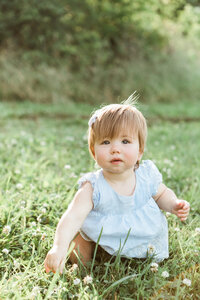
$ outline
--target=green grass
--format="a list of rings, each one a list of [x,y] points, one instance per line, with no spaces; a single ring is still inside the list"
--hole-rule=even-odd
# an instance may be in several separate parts
[[[44,271],[43,262],[47,252],[52,245],[55,229],[58,221],[70,202],[77,187],[76,183],[81,173],[90,171],[94,168],[94,163],[88,154],[86,137],[87,125],[87,118],[94,107],[87,105],[57,105],[22,103],[0,103],[1,114],[0,149],[0,206],[0,270],[1,274],[0,289],[0,299],[136,299],[200,299],[199,244],[199,234],[195,229],[200,227],[199,217],[200,207],[200,190],[199,186],[200,170],[200,136],[198,116],[198,102],[193,107],[189,104],[169,105],[142,106],[146,115],[150,120],[148,143],[144,158],[153,159],[163,174],[164,182],[170,187],[182,198],[190,202],[191,206],[191,212],[187,221],[182,224],[174,215],[168,216],[169,228],[169,240],[170,258],[159,264],[158,272],[152,272],[150,266],[151,260],[147,259],[143,261],[135,259],[125,261],[118,258],[111,261],[102,257],[87,269],[81,266],[73,272],[70,265],[67,261],[65,273],[61,276],[51,274],[47,275]],[[84,284],[83,280],[86,275],[91,275],[94,283]],[[183,278],[191,279],[191,287],[183,284]],[[7,234],[2,232],[6,225],[11,226],[11,231]],[[170,274],[168,278],[162,278],[162,271],[166,271]],[[80,279],[80,284],[74,285],[74,278]],[[9,254],[2,253],[2,249],[9,249]],[[191,122],[185,122],[188,116],[192,118]],[[160,116],[171,116],[163,120]],[[177,116],[183,118],[177,120]]]

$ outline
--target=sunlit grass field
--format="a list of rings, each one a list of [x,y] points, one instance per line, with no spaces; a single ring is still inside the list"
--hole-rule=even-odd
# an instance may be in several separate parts
[[[153,159],[162,173],[164,182],[176,192],[179,197],[188,200],[191,205],[191,212],[187,222],[181,223],[174,215],[168,215],[169,231],[169,242],[170,258],[153,268],[151,257],[144,260],[112,258],[100,257],[97,252],[98,260],[94,261],[87,269],[81,265],[77,268],[66,261],[66,269],[63,275],[53,274],[47,275],[44,271],[43,262],[47,252],[52,245],[55,229],[59,219],[72,199],[77,187],[77,181],[80,174],[93,170],[95,164],[88,154],[87,145],[87,120],[94,107],[82,104],[43,105],[27,103],[0,103],[1,124],[0,137],[0,268],[1,273],[0,290],[0,299],[157,299],[200,299],[200,270],[199,266],[200,226],[200,180],[200,138],[199,103],[193,106],[189,104],[141,106],[147,118],[149,125],[149,131],[147,147],[143,159]]]

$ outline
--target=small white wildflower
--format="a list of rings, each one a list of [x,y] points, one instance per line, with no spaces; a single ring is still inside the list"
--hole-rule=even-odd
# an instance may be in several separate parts
[[[40,214],[37,218],[37,221],[40,223],[42,221],[41,216]]]
[[[165,278],[169,277],[169,273],[167,271],[163,271],[161,275],[164,279]]]
[[[20,170],[16,169],[15,172],[15,174],[20,174],[21,173]]]
[[[46,142],[45,141],[41,141],[40,144],[41,146],[45,146],[46,144]]]
[[[156,246],[150,245],[149,244],[148,249],[147,251],[149,255],[153,255],[155,252],[155,247]]]
[[[49,206],[46,202],[45,204],[44,202],[43,207],[47,208]]]
[[[38,296],[36,295],[40,294],[40,288],[37,286],[33,288],[32,292],[32,296]]]
[[[93,278],[91,276],[87,275],[83,280],[84,284],[89,284],[93,282]]]
[[[67,164],[63,167],[66,169],[71,169],[71,166]]]
[[[171,150],[175,150],[176,148],[176,146],[175,145],[171,145],[170,148]]]
[[[18,261],[14,260],[14,264],[15,268],[19,268],[20,267],[20,263]]]
[[[70,175],[70,178],[77,178],[77,176],[73,171]]]
[[[4,234],[9,234],[11,230],[11,227],[9,225],[5,225],[7,226],[4,226],[3,231]]]
[[[11,142],[12,145],[17,145],[17,140],[16,139],[12,139]]]
[[[183,283],[184,284],[188,286],[191,286],[191,280],[190,280],[186,278],[182,281]]]
[[[155,263],[151,263],[151,265],[149,266],[151,266],[150,270],[153,272],[157,272],[158,270],[158,264],[154,262]]]
[[[168,217],[172,214],[170,212],[166,212],[166,217]]]
[[[75,278],[73,282],[75,284],[73,285],[78,285],[80,283],[80,279],[79,278]]]
[[[43,187],[46,188],[50,187],[49,186],[49,182],[48,181],[44,181],[43,183]]]
[[[195,230],[196,233],[200,234],[200,228],[198,226]]]
[[[70,267],[70,271],[74,272],[78,269],[78,265],[77,264],[73,264],[71,268]]]
[[[33,189],[35,189],[35,186],[32,184],[30,184],[30,188]]]
[[[74,141],[74,137],[72,136],[68,136],[67,135],[66,140],[70,141]]]
[[[19,190],[20,190],[24,187],[23,186],[21,183],[17,183],[19,184],[16,184],[16,188]]]
[[[3,253],[7,255],[9,252],[9,250],[5,248],[2,250],[2,254]]]
[[[175,226],[174,231],[179,232],[180,230],[180,228],[176,227]]]
[[[36,222],[34,221],[30,223],[32,224],[31,225],[34,227],[36,226]]]
[[[45,207],[44,206],[41,210],[41,211],[44,215],[47,211]]]

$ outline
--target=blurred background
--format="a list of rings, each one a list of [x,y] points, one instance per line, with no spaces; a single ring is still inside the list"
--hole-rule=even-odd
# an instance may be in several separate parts
[[[9,102],[56,103],[83,103],[96,104],[122,101],[136,90],[144,103],[193,103],[199,102],[200,90],[200,1],[196,0],[187,1],[183,0],[135,0],[84,0],[59,0],[28,0],[14,1],[0,0],[0,101]]]

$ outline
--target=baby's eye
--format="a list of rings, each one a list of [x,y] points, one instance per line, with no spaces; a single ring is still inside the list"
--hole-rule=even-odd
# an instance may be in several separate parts
[[[110,143],[110,141],[109,140],[105,140],[101,143],[105,145],[111,144]]]
[[[125,139],[121,142],[124,144],[129,144],[131,142],[129,140]]]

